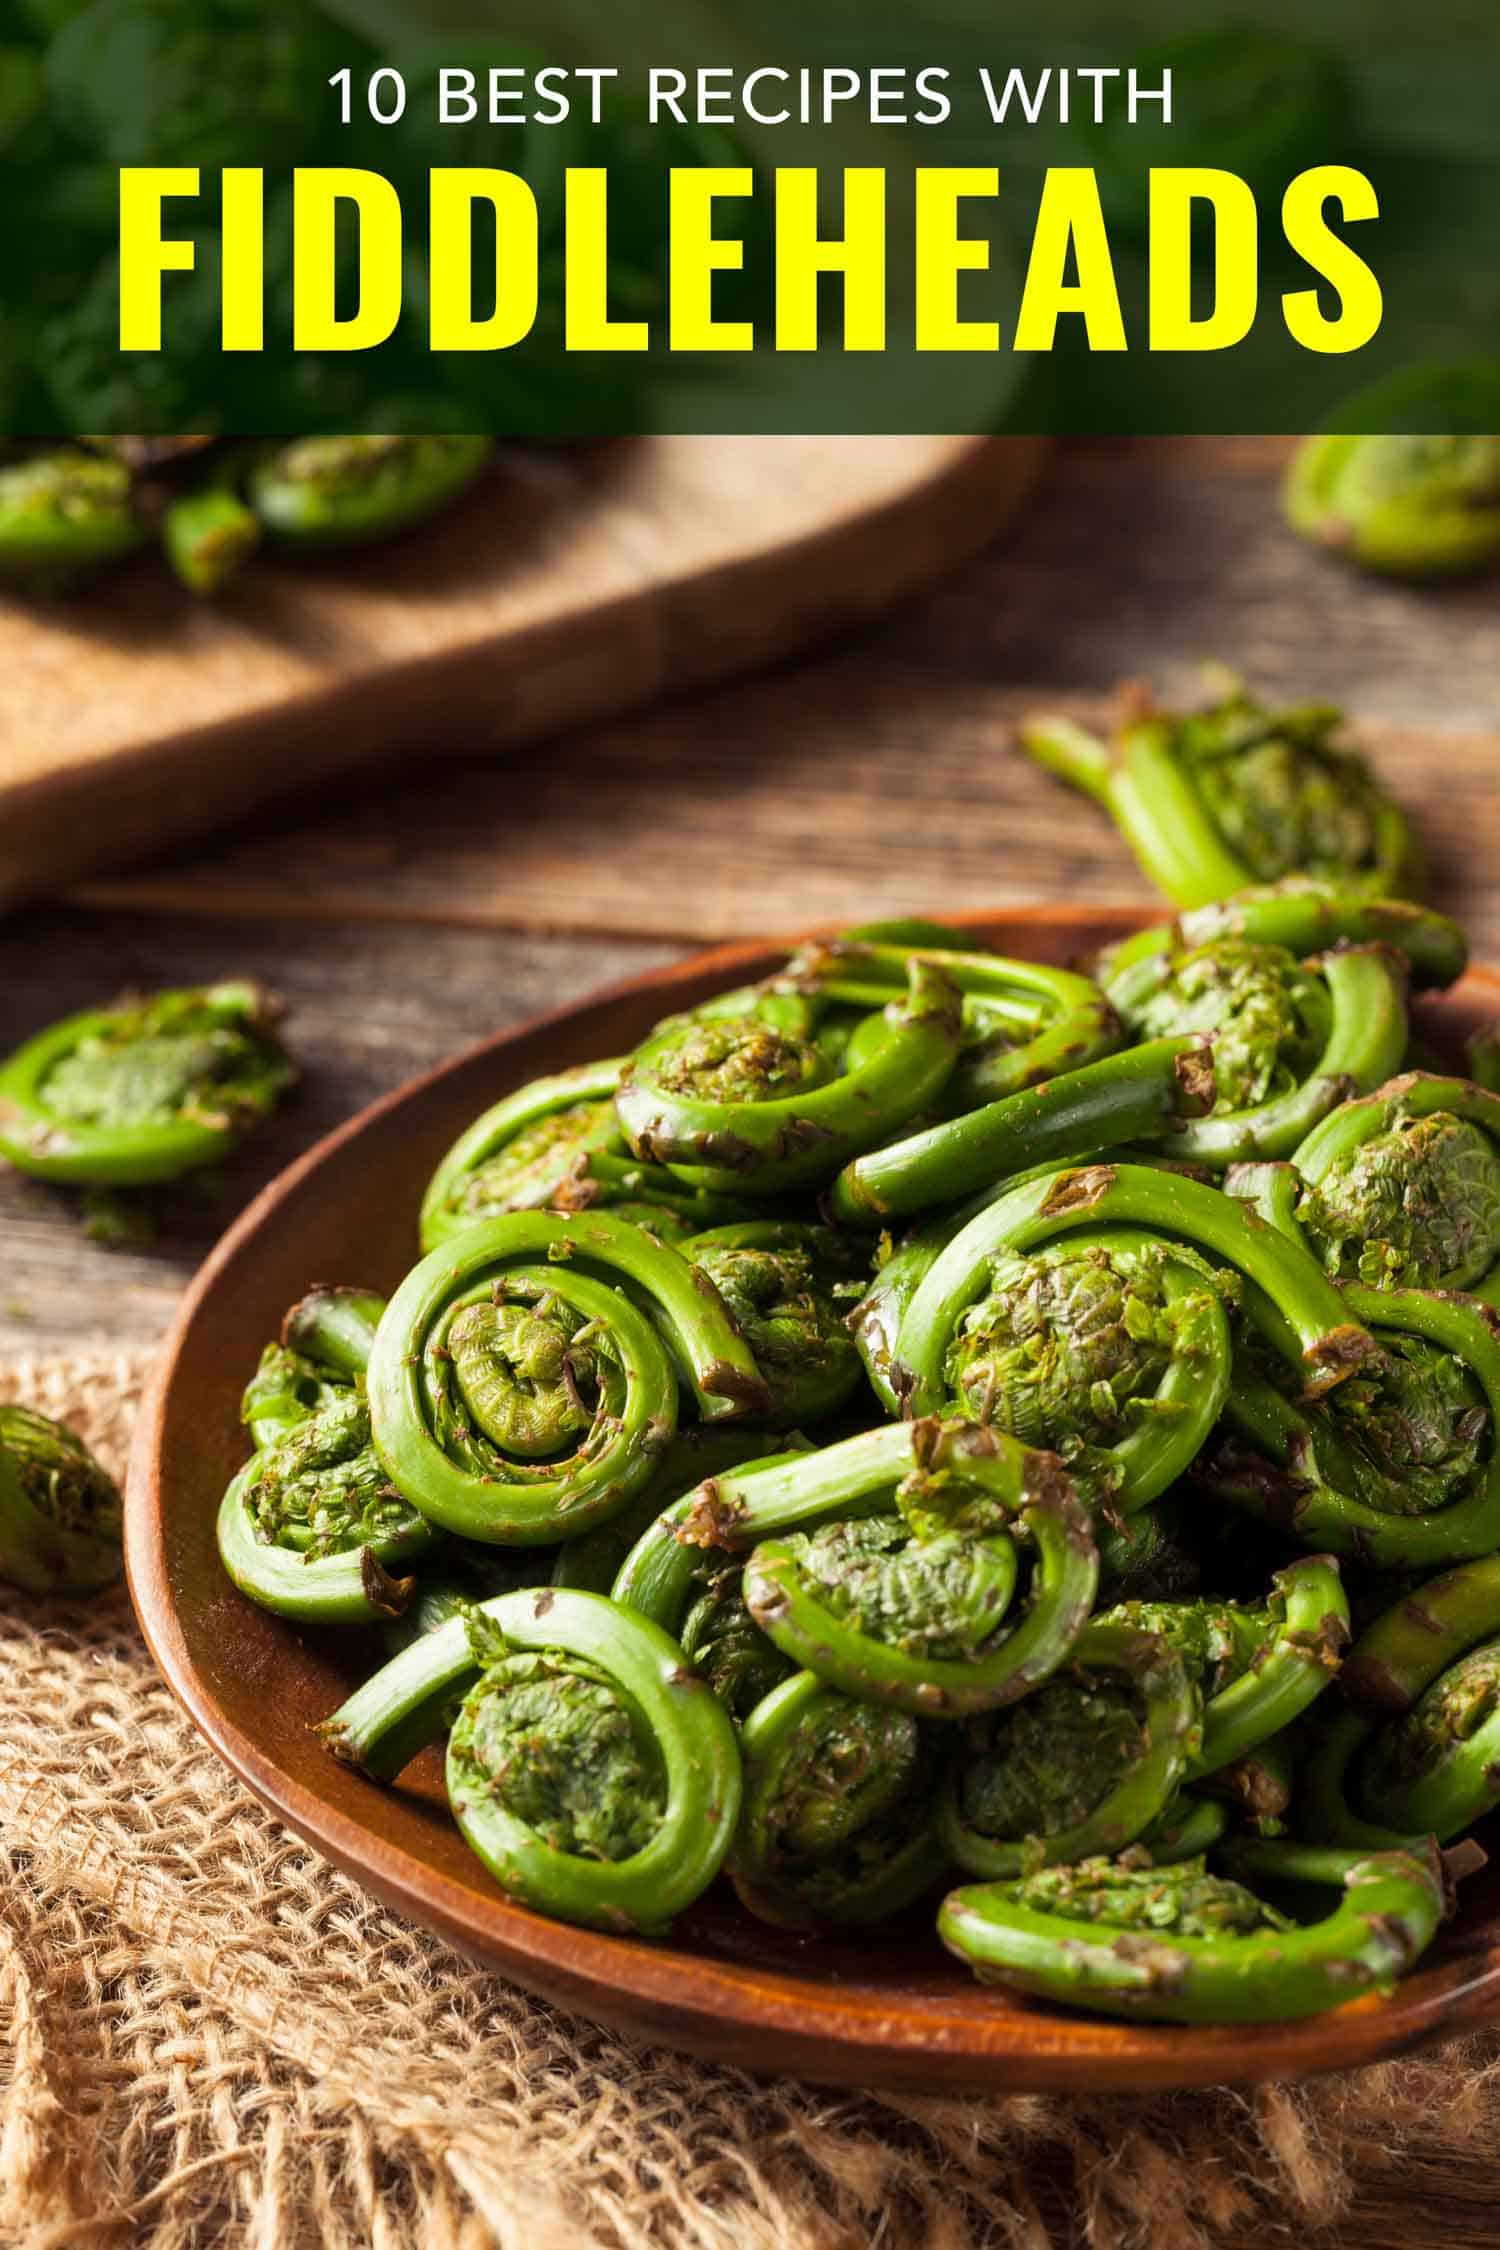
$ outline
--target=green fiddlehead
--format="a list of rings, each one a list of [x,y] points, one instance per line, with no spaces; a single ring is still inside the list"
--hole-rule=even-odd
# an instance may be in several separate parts
[[[744,1802],[728,1868],[742,1902],[761,1919],[790,1928],[869,1924],[899,1912],[941,1884],[950,1864],[932,1817],[944,1752],[937,1733],[903,1711],[860,1703],[800,1671],[763,1697],[745,1719],[740,1738],[745,1767]]]
[[[63,448],[0,465],[0,577],[33,592],[62,592],[98,567],[140,548],[150,536],[149,525],[136,507],[132,475],[124,464],[81,449]]]
[[[1284,487],[1284,508],[1289,525],[1309,541],[1373,572],[1417,579],[1454,577],[1492,565],[1500,555],[1500,439],[1491,434],[1327,434],[1307,438],[1294,457]],[[1438,374],[1423,412],[1436,413],[1442,390],[1453,386],[1453,377]],[[1493,374],[1487,370],[1489,429],[1499,400]],[[1367,415],[1369,401],[1358,401],[1357,410]]]
[[[1364,760],[1335,741],[1343,714],[1323,705],[1274,711],[1238,691],[1217,705],[1187,716],[1130,709],[1108,743],[1068,719],[1041,713],[1022,724],[1020,746],[1032,759],[1105,805],[1147,876],[1179,907],[1193,910],[1257,884],[1300,873],[1356,882],[1372,894],[1408,890],[1414,873],[1415,848],[1405,817],[1377,785]]]
[[[1207,1488],[1298,1538],[1380,1569],[1427,1567],[1487,1554],[1500,1544],[1500,1456],[1493,1439],[1500,1422],[1500,1322],[1487,1306],[1461,1295],[1347,1285],[1343,1294],[1352,1314],[1364,1322],[1375,1343],[1343,1391],[1319,1402],[1285,1396],[1285,1330],[1274,1312],[1252,1296],[1247,1308],[1274,1355],[1241,1352],[1226,1408],[1227,1438],[1196,1471]]]
[[[1029,1868],[1121,1851],[1159,1818],[1198,1756],[1202,1738],[1202,1699],[1180,1655],[1167,1638],[1107,1616],[1091,1620],[1077,1637],[1063,1666],[1032,1693],[1010,1707],[969,1722],[963,1754],[944,1788],[939,1827],[953,1860],[968,1873],[1009,1880]]]
[[[638,1159],[665,1165],[690,1185],[721,1193],[757,1196],[825,1182],[849,1159],[907,1123],[937,1098],[953,1070],[961,1031],[961,999],[946,975],[919,957],[912,957],[905,999],[887,1010],[887,1033],[868,1060],[845,1072],[812,1035],[818,1010],[788,994],[780,1007],[752,1006],[733,1013],[704,1010],[662,1024],[626,1063],[615,1098],[621,1128]]]
[[[354,1624],[401,1614],[415,1585],[403,1569],[432,1548],[438,1535],[395,1486],[375,1452],[364,1380],[384,1301],[366,1292],[323,1288],[312,1292],[288,1311],[279,1344],[268,1348],[241,1407],[258,1450],[232,1480],[220,1505],[216,1528],[220,1560],[233,1582],[261,1607],[304,1622]]]
[[[474,1223],[520,1210],[609,1208],[673,1242],[737,1214],[722,1200],[689,1189],[664,1167],[640,1163],[626,1146],[615,1119],[613,1099],[622,1063],[611,1059],[534,1081],[492,1106],[460,1136],[436,1170],[424,1196],[420,1227],[425,1252]]]
[[[1040,1869],[1009,1882],[971,1886],[951,1893],[939,1915],[939,1936],[980,1978],[1097,2012],[1166,2022],[1243,2024],[1295,2020],[1392,1987],[1430,1944],[1445,1911],[1442,1875],[1431,1853],[1356,1854],[1261,1842],[1241,1849],[1237,1865],[1263,1879],[1327,1884],[1340,1894],[1329,1914],[1300,1927],[1234,1878],[1211,1875],[1201,1859],[1158,1868],[1127,1858]]]
[[[986,1709],[1025,1693],[1063,1660],[1087,1617],[1097,1585],[1097,1552],[1084,1515],[1056,1463],[1000,1434],[966,1424],[920,1421],[884,1427],[813,1453],[761,1464],[713,1480],[669,1509],[637,1544],[615,1584],[615,1598],[674,1631],[687,1611],[703,1557],[747,1557],[743,1592],[750,1617],[786,1657],[857,1700],[881,1702],[928,1717]],[[1033,1560],[1025,1608],[1012,1619],[1018,1543]]]
[[[750,1350],[767,1386],[770,1401],[762,1417],[769,1427],[782,1428],[820,1421],[845,1403],[861,1385],[862,1371],[858,1351],[846,1320],[850,1308],[862,1293],[868,1272],[866,1253],[827,1227],[789,1220],[768,1219],[725,1226],[695,1235],[679,1244],[683,1255],[713,1283]]]
[[[474,481],[490,457],[493,442],[484,436],[459,434],[407,434],[399,433],[303,437],[277,448],[255,466],[248,479],[248,500],[268,539],[312,546],[360,544],[384,538],[438,512]]]
[[[1173,1143],[1176,1153],[1219,1169],[1234,1161],[1290,1156],[1320,1118],[1349,1096],[1374,1089],[1400,1064],[1408,1041],[1404,958],[1380,946],[1342,946],[1317,959],[1299,960],[1287,947],[1227,935],[1190,948],[1171,938],[1158,955],[1136,960],[1110,982],[1111,995],[1134,1036],[1148,1040],[1202,1034],[1212,1042],[1213,1101],[1208,1116],[1184,1122]]]
[[[245,981],[169,992],[74,1016],[31,1039],[0,1065],[0,1153],[18,1169],[45,1180],[106,1187],[142,1185],[171,1180],[221,1158],[270,1111],[295,1074],[274,1030],[280,1006],[258,986]]]
[[[1292,1162],[1306,1184],[1296,1205],[1296,1219],[1335,1280],[1357,1280],[1371,1287],[1500,1291],[1500,1098],[1469,1081],[1416,1072],[1393,1079],[1362,1099],[1340,1105],[1298,1146]]]
[[[1367,1626],[1348,1655],[1342,1685],[1344,1707],[1312,1744],[1298,1780],[1298,1829],[1309,1838],[1360,1848],[1386,1849],[1430,1834],[1447,1843],[1500,1801],[1500,1558],[1491,1553],[1433,1578],[1380,1614]]]
[[[370,1363],[369,1392],[375,1448],[392,1481],[430,1520],[464,1536],[504,1544],[540,1544],[577,1535],[622,1509],[651,1480],[676,1429],[679,1395],[671,1358],[654,1322],[659,1318],[689,1375],[705,1420],[735,1419],[765,1409],[767,1388],[715,1290],[677,1251],[610,1213],[576,1216],[521,1212],[479,1224],[432,1251],[398,1289],[380,1325]],[[629,1292],[639,1293],[652,1310],[640,1311]]]
[[[0,1404],[0,1579],[34,1594],[90,1595],[113,1583],[121,1574],[121,1500],[112,1479],[73,1430],[20,1404]]]
[[[740,1760],[731,1723],[703,1681],[684,1664],[680,1648],[654,1625],[593,1594],[548,1588],[499,1596],[437,1627],[375,1674],[320,1730],[332,1753],[375,1778],[390,1778],[452,1723],[445,1766],[449,1801],[466,1840],[506,1893],[560,1920],[656,1936],[713,1881],[729,1849],[741,1805]]]

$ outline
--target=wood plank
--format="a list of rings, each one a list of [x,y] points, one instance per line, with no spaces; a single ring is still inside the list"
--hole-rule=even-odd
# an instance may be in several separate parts
[[[1025,496],[1042,453],[1038,441],[921,437],[660,438],[553,454],[512,452],[454,509],[423,530],[359,555],[257,562],[220,605],[195,604],[147,557],[67,605],[0,604],[0,906],[381,762],[427,760],[438,743],[484,752],[599,715],[639,706],[672,685],[717,679],[864,618],[991,534]]]
[[[242,972],[261,978],[288,1001],[287,1036],[303,1067],[302,1083],[266,1128],[223,1168],[142,1200],[158,1221],[156,1241],[139,1249],[105,1247],[86,1239],[79,1196],[30,1181],[0,1166],[0,1351],[63,1351],[71,1345],[148,1343],[164,1330],[187,1279],[239,1208],[312,1141],[380,1094],[479,1038],[658,962],[673,949],[653,945],[497,937],[491,933],[409,931],[328,924],[311,939],[296,928],[230,921],[212,923],[51,909],[0,925],[0,1052],[44,1024],[131,985],[151,988]]]
[[[1377,764],[1416,814],[1433,850],[1435,893],[1470,922],[1478,946],[1500,956],[1500,903],[1488,879],[1500,842],[1500,744],[1496,734],[1494,589],[1483,585],[1424,591],[1355,578],[1284,533],[1273,504],[1281,444],[1172,441],[1069,448],[1014,535],[839,653],[521,753],[503,766],[451,765],[443,773],[92,891],[90,897],[205,912],[347,916],[540,929],[595,929],[678,938],[731,936],[905,909],[1140,895],[1141,881],[1108,824],[1010,751],[1012,722],[1040,698],[1091,710],[1123,675],[1151,674],[1164,696],[1193,698],[1204,658],[1231,660],[1268,692],[1347,700]]]

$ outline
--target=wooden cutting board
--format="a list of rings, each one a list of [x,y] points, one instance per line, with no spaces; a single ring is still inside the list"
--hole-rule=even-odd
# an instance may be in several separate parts
[[[0,906],[9,905],[308,790],[355,789],[364,770],[456,751],[483,755],[781,656],[875,611],[979,547],[1009,518],[1031,487],[1044,450],[1038,440],[949,437],[664,437],[553,454],[509,452],[462,503],[429,527],[366,554],[314,560],[259,559],[217,607],[187,598],[154,558],[130,565],[86,595],[54,606],[0,600]]]

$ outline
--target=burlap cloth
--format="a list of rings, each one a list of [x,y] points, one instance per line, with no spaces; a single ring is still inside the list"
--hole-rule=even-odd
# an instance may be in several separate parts
[[[123,1592],[86,1607],[8,1597],[0,1614],[0,2013],[6,2068],[0,2116],[0,2241],[32,2250],[132,2240],[171,2250],[296,2250],[326,2244],[388,2250],[901,2250],[1052,2249],[1077,2242],[1112,2250],[1307,2239],[1342,2212],[1383,2207],[1397,2244],[1418,2238],[1423,2183],[1466,2186],[1483,2243],[1500,2105],[1499,2040],[1293,2090],[1120,2101],[1017,2098],[992,2103],[843,2096],[637,2046],[537,2002],[383,1909],[263,1814],[180,1717],[148,1661]],[[66,1417],[118,1468],[142,1371],[139,1359],[0,1364],[0,1391]]]

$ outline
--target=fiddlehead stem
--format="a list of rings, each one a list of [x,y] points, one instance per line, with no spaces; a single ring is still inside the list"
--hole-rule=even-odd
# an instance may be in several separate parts
[[[1019,739],[1025,754],[1105,804],[1145,873],[1180,907],[1193,909],[1294,873],[1357,880],[1372,893],[1409,889],[1414,854],[1410,831],[1400,810],[1380,791],[1363,759],[1335,743],[1342,713],[1319,705],[1274,712],[1238,692],[1216,706],[1185,716],[1129,710],[1108,744],[1068,721],[1040,713],[1023,724]]]
[[[116,1485],[77,1435],[65,1426],[20,1404],[0,1404],[0,1578],[31,1593],[85,1596],[112,1584],[121,1574],[121,1501]]]
[[[677,1425],[677,1383],[665,1344],[626,1290],[642,1292],[687,1368],[705,1420],[735,1418],[765,1407],[766,1387],[716,1292],[674,1249],[610,1214],[519,1213],[479,1224],[435,1250],[405,1279],[382,1320],[370,1362],[369,1391],[375,1449],[392,1480],[432,1521],[467,1537],[504,1544],[538,1544],[575,1535],[618,1511],[651,1479]]]
[[[1386,1991],[1424,1952],[1443,1917],[1444,1897],[1440,1871],[1432,1854],[1306,1853],[1299,1847],[1266,1843],[1244,1848],[1237,1864],[1263,1878],[1332,1883],[1341,1893],[1325,1918],[1300,1928],[1235,1880],[1210,1875],[1200,1859],[1162,1868],[1096,1858],[1075,1867],[1045,1868],[1011,1882],[966,1887],[950,1894],[939,1915],[939,1936],[980,1978],[1098,2012],[1167,2022],[1246,2023],[1285,2021],[1326,2011],[1371,1991]]]
[[[1334,1111],[1297,1147],[1293,1163],[1306,1184],[1297,1206],[1296,1218],[1333,1277],[1379,1287],[1472,1290],[1500,1284],[1500,1097],[1464,1080],[1411,1072]]]
[[[761,1009],[729,1014],[704,1011],[663,1024],[626,1063],[615,1099],[620,1125],[637,1158],[666,1165],[693,1186],[728,1194],[761,1195],[828,1180],[849,1158],[897,1130],[936,1099],[953,1069],[961,1031],[960,997],[943,972],[914,956],[905,1000],[887,1010],[888,1035],[862,1066],[842,1073],[812,1039],[778,1028]]]
[[[273,1030],[280,1005],[253,983],[239,982],[163,993],[72,1017],[31,1039],[0,1066],[0,1156],[37,1178],[84,1185],[131,1186],[167,1181],[219,1159],[269,1112],[295,1073]]]
[[[265,1348],[260,1364],[242,1396],[241,1416],[258,1451],[266,1447],[321,1406],[362,1381],[385,1300],[374,1293],[345,1287],[320,1287],[306,1294],[284,1317],[279,1341]]]
[[[1153,987],[1160,958],[1175,949],[1187,954],[1226,941],[1280,948],[1302,961],[1348,946],[1379,946],[1405,959],[1414,988],[1445,987],[1462,975],[1468,959],[1467,942],[1459,925],[1446,915],[1404,899],[1370,897],[1357,888],[1292,875],[1273,884],[1254,886],[1179,915],[1174,922],[1138,931],[1109,947],[1094,966],[1104,988],[1118,988],[1121,1003],[1128,1008]]]
[[[392,1778],[418,1749],[441,1733],[459,1697],[445,1768],[450,1803],[466,1840],[506,1892],[559,1919],[612,1930],[658,1934],[709,1885],[729,1850],[741,1803],[740,1761],[730,1721],[672,1640],[648,1622],[592,1594],[548,1588],[499,1596],[442,1625],[391,1661],[320,1729],[334,1754],[376,1778]]]
[[[1215,1098],[1212,1059],[1207,1043],[1194,1034],[1155,1040],[1062,1074],[857,1157],[842,1169],[829,1191],[829,1209],[840,1222],[867,1226],[944,1204],[1031,1167],[1093,1154],[1118,1144],[1161,1139],[1176,1147],[1188,1121],[1211,1107]]]
[[[740,1738],[745,1767],[744,1804],[728,1868],[742,1902],[761,1919],[791,1928],[878,1922],[910,1905],[941,1883],[950,1864],[931,1817],[943,1752],[936,1734],[902,1711],[859,1703],[800,1671],[765,1696],[747,1716]]]
[[[1203,1704],[1181,1657],[1165,1637],[1104,1616],[1091,1621],[1077,1637],[1063,1667],[1033,1693],[1009,1708],[971,1722],[964,1754],[944,1791],[939,1826],[954,1862],[971,1874],[1008,1879],[1031,1867],[1119,1851],[1139,1836],[1163,1811],[1200,1752]]]

